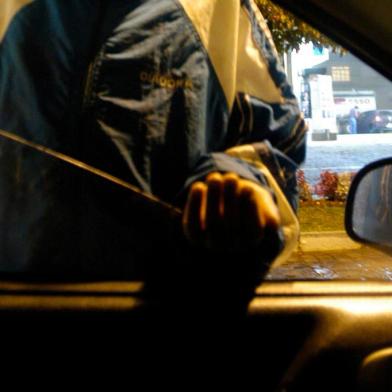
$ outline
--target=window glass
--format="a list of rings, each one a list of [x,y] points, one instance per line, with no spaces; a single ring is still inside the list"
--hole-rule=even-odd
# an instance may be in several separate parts
[[[332,80],[335,82],[348,82],[351,80],[350,75],[350,67],[346,66],[332,66],[331,68]]]
[[[288,50],[286,43],[301,34],[302,24],[293,26],[293,19],[277,14],[276,10],[268,11],[267,5],[265,17],[268,23],[276,18],[279,22],[271,31],[285,67],[286,72],[309,128],[307,160],[298,172],[300,203],[298,213],[301,229],[301,235],[295,251],[285,263],[273,266],[267,278],[273,280],[392,279],[392,259],[379,252],[350,240],[345,233],[343,225],[345,203],[350,183],[360,168],[371,161],[392,155],[392,92],[391,83],[347,51],[331,51],[326,38],[321,40],[325,45],[313,45],[302,37],[295,44],[296,50]],[[167,264],[157,259],[150,244],[169,253],[177,251],[178,244],[170,248],[170,239],[177,225],[171,225],[172,211],[162,204],[136,198],[131,206],[129,189],[111,184],[100,178],[9,140],[0,140],[0,155],[8,165],[0,165],[0,222],[3,229],[0,236],[0,273],[31,272],[41,278],[43,274],[59,274],[62,279],[69,276],[122,279],[139,279],[150,266],[153,271],[157,264],[167,269]],[[92,88],[96,77],[91,66],[86,82],[75,77],[72,85],[76,92],[82,84],[85,97],[81,111],[86,112],[93,111],[95,95]],[[47,98],[42,104],[49,120],[61,102]],[[107,156],[95,145],[78,152],[82,156]],[[120,98],[106,99],[106,84],[102,83],[100,93],[106,102],[119,101],[120,105],[127,106]],[[46,70],[34,65],[45,77],[57,60],[48,58]],[[120,142],[128,143],[128,139],[108,128],[104,130]],[[71,34],[87,41],[92,38],[75,30]],[[14,109],[8,101],[3,116],[8,116]],[[72,104],[69,112],[60,113],[64,120],[74,114]],[[159,137],[153,134],[149,140],[153,150]],[[27,90],[32,93],[44,81],[33,84]],[[34,119],[35,109],[21,106]],[[75,68],[82,67],[89,59],[80,59]],[[107,146],[105,136],[96,138],[103,145]],[[160,56],[150,56],[161,67]],[[69,86],[70,80],[66,78],[58,84]],[[259,57],[259,52],[250,50],[249,56]],[[28,60],[33,66],[38,57],[31,56]],[[11,89],[3,88],[1,93],[6,97]],[[184,95],[177,94],[178,103],[186,99]],[[103,117],[107,107],[100,107],[99,111]],[[137,244],[140,253],[133,252],[133,244]],[[141,72],[141,80],[146,82],[146,73]],[[95,197],[93,202],[86,195],[94,193]],[[15,70],[2,66],[11,75]],[[145,94],[150,90],[144,87],[139,94]],[[173,106],[173,120],[177,121],[176,111]],[[43,123],[39,130],[46,130],[48,124]],[[182,150],[173,149],[173,154],[182,154]],[[90,44],[81,40],[80,48]],[[99,58],[93,64],[98,66],[103,59]],[[108,66],[110,72],[117,72],[115,67]],[[63,94],[62,99],[66,100],[74,98]],[[134,121],[131,115],[121,120]],[[136,123],[144,130],[142,120]],[[20,62],[21,70],[27,59]],[[17,34],[17,26],[10,25]],[[143,158],[139,157],[140,165],[144,164]],[[109,161],[111,166],[116,166],[116,162]],[[117,121],[121,116],[115,111]],[[264,1],[256,1],[260,7]],[[89,139],[88,132],[82,136]],[[53,28],[58,19],[53,19]],[[321,38],[319,33],[310,33]],[[145,135],[140,131],[142,141]],[[156,155],[162,152],[157,148]],[[31,242],[31,249],[26,249]]]
[[[375,160],[392,156],[392,83],[347,51],[343,54],[335,53],[325,48],[320,52],[312,50],[312,44],[302,45],[299,51],[292,51],[286,57],[288,61],[287,71],[309,127],[307,158],[298,175],[301,202],[298,213],[301,227],[301,236],[297,249],[288,261],[282,265],[274,267],[267,278],[273,280],[392,280],[392,258],[382,252],[354,242],[346,235],[344,227],[344,215],[346,196],[351,182],[356,173],[366,164]]]

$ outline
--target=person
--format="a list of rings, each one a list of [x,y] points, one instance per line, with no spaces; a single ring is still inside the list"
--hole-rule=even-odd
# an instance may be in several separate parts
[[[211,249],[244,248],[262,245],[268,231],[277,231],[283,226],[279,199],[285,197],[294,211],[297,207],[296,168],[305,158],[305,124],[264,20],[253,0],[120,0],[114,1],[2,0],[0,7],[0,128],[80,160],[139,187],[143,191],[184,209],[182,224],[186,238],[193,246]],[[43,191],[33,198],[22,192],[17,202],[13,199],[0,209],[1,224],[8,228],[0,241],[0,252],[6,252],[10,266],[16,261],[21,268],[32,265],[32,258],[77,260],[76,247],[93,265],[92,269],[105,271],[119,259],[131,260],[136,248],[149,238],[152,230],[131,244],[131,236],[117,233],[117,227],[129,225],[129,216],[135,216],[135,209],[111,215],[111,210],[125,208],[123,204],[100,199],[97,192],[70,183],[53,197]],[[16,151],[2,156],[0,183],[4,194],[17,185],[9,180],[10,170],[16,173],[20,160],[26,179],[36,176],[39,158],[28,164],[27,152]],[[81,219],[94,208],[95,218],[82,225]],[[65,196],[79,201],[66,211]],[[26,236],[22,239],[15,234],[22,227]],[[19,207],[22,203],[26,216],[21,218]],[[271,181],[275,181],[282,192],[271,187]],[[69,236],[78,226],[78,238]],[[50,221],[46,233],[41,223]],[[66,224],[74,214],[77,222]],[[55,204],[59,215],[53,214]],[[52,175],[52,183],[58,176]]]
[[[357,132],[357,121],[359,114],[358,110],[358,106],[354,106],[350,111],[349,115],[350,133],[352,134],[356,134]]]

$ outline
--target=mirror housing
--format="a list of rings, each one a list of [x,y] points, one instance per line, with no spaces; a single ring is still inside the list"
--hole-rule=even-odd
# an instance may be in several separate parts
[[[386,158],[371,163],[360,170],[354,178],[348,194],[345,213],[345,227],[348,234],[354,240],[377,248],[389,254],[392,254],[392,158]]]

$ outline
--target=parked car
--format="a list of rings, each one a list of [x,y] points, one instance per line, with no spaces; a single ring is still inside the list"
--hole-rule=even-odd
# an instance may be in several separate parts
[[[379,133],[392,132],[392,110],[372,110],[368,111],[360,112],[357,122],[357,133]],[[350,119],[348,114],[337,117],[337,125],[339,134],[350,134]]]
[[[357,129],[358,133],[377,133],[392,132],[392,110],[373,110],[360,113],[360,114],[357,120]]]

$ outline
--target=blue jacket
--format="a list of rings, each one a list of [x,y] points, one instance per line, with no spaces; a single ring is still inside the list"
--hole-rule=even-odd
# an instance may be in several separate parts
[[[268,186],[266,178],[253,165],[224,153],[227,149],[238,145],[253,144],[265,165],[269,168],[292,206],[296,207],[296,190],[295,169],[305,158],[305,125],[282,68],[265,22],[252,0],[101,0],[2,0],[0,4],[0,129],[4,129],[83,161],[129,182],[169,202],[180,204],[182,195],[189,184],[214,170],[236,172],[241,176]],[[5,249],[11,266],[17,258],[19,265],[28,266],[31,253],[9,248],[10,238],[2,236],[0,250]],[[21,151],[1,155],[3,171],[18,173]],[[46,207],[27,219],[25,235],[31,236],[29,227],[36,227],[51,204],[47,202]],[[44,204],[48,193],[40,193],[19,201],[31,207]],[[9,213],[10,202],[4,207],[0,207],[3,224],[10,225]],[[27,176],[33,176],[37,166],[21,161]],[[4,189],[11,185],[0,180]],[[55,231],[59,224],[52,224],[51,229]],[[87,204],[92,205],[91,192]]]

